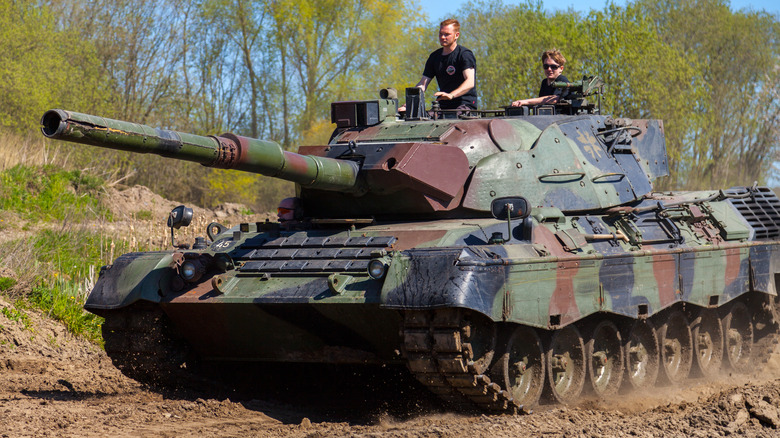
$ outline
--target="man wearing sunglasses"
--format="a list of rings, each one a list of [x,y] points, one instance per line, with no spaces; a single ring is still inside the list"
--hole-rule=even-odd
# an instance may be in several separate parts
[[[440,91],[436,92],[435,96],[442,109],[477,109],[477,97],[475,83],[476,60],[471,50],[457,44],[460,34],[459,30],[460,26],[458,21],[454,19],[449,19],[440,23],[439,40],[442,47],[431,54],[426,62],[423,74],[417,86],[425,91],[432,78],[436,77]]]
[[[541,84],[539,95],[537,98],[523,99],[512,102],[512,107],[543,105],[549,105],[557,103],[564,95],[565,89],[556,89],[551,86],[555,82],[569,82],[567,78],[562,74],[566,60],[563,56],[560,51],[553,49],[544,52],[541,57],[542,61],[542,66],[545,76]]]

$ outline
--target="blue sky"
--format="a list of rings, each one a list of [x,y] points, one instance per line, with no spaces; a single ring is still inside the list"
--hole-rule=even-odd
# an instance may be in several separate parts
[[[471,0],[420,0],[423,11],[426,12],[430,20],[434,22],[453,14],[464,4],[468,4]],[[592,9],[602,10],[608,2],[604,0],[579,1],[563,0],[552,1],[548,0],[543,0],[542,3],[546,9],[551,10],[556,9],[565,10],[571,8],[578,11],[586,12]],[[776,14],[780,14],[780,1],[776,0],[732,0],[730,3],[734,10],[742,9],[763,10]],[[518,4],[522,2],[521,0],[503,0],[504,4]],[[615,0],[614,3],[620,5],[626,4],[626,0]]]

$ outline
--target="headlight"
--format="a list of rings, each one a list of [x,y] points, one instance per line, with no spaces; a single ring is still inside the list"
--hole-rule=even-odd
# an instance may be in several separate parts
[[[202,266],[198,261],[194,260],[186,260],[181,266],[179,271],[181,276],[185,281],[190,282],[194,282],[198,280],[203,274],[204,270]]]
[[[382,279],[385,275],[387,271],[387,264],[381,259],[374,259],[369,262],[368,269],[368,273],[370,277],[377,280]]]

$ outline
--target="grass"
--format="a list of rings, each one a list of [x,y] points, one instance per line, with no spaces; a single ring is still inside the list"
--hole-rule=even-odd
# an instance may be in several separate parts
[[[100,199],[106,183],[99,177],[77,170],[65,170],[50,164],[51,156],[44,154],[43,163],[24,161],[19,157],[17,163],[0,157],[0,229],[7,237],[19,234],[17,239],[0,242],[0,275],[6,275],[7,269],[14,278],[0,276],[0,293],[14,302],[13,308],[3,308],[7,318],[24,322],[30,309],[36,309],[63,323],[69,332],[102,345],[101,325],[103,319],[82,309],[88,294],[94,286],[100,266],[111,264],[116,256],[127,252],[152,250],[152,239],[153,229],[132,231],[129,238],[122,238],[99,231],[100,227],[88,228],[83,222],[90,221],[91,226],[113,220],[111,213],[101,206]],[[181,239],[204,228],[196,225],[191,226],[176,235]],[[153,219],[151,211],[140,211],[135,214],[135,220]],[[0,152],[8,149],[0,137]]]
[[[72,281],[58,281],[51,285],[40,284],[33,288],[27,299],[30,304],[48,314],[51,318],[61,321],[70,332],[85,338],[97,344],[102,344],[101,326],[104,319],[83,310],[83,306],[87,293]]]
[[[135,213],[135,220],[151,220],[155,219],[153,214],[151,211],[147,210],[139,210],[139,211]]]
[[[7,277],[0,277],[0,291],[4,292],[8,291],[12,288],[18,283],[15,279]]]
[[[14,293],[15,279],[0,277],[0,290],[20,302],[26,307],[39,309],[52,318],[61,321],[71,333],[85,338],[98,344],[102,344],[101,326],[103,319],[84,310],[83,306],[89,292],[93,287],[100,266],[110,263],[115,254],[147,249],[125,240],[113,240],[97,232],[83,229],[42,229],[31,237],[10,242],[0,245],[0,260],[24,277],[30,285],[23,293]]]
[[[77,170],[66,171],[51,165],[36,167],[17,165],[0,173],[0,209],[18,213],[22,219],[29,221],[66,221],[77,222],[94,218],[110,218],[110,213],[100,205],[98,195],[105,182],[96,177]]]
[[[31,325],[30,318],[24,310],[19,308],[15,306],[14,308],[10,308],[4,307],[0,311],[7,319],[17,322],[21,322],[26,330],[31,330]]]
[[[0,277],[0,292],[14,301],[14,308],[4,308],[3,312],[8,319],[21,322],[30,330],[26,309],[37,309],[62,322],[70,332],[96,343],[102,344],[101,330],[102,319],[82,309],[87,296],[94,284],[100,266],[111,263],[114,256],[126,252],[145,249],[133,241],[120,240],[76,224],[86,220],[111,220],[111,214],[100,205],[100,193],[105,184],[102,179],[76,170],[66,171],[51,165],[34,166],[16,165],[0,172],[0,211],[5,211],[4,217],[14,213],[24,224],[16,228],[33,234],[0,244],[0,265],[11,270],[16,278]],[[14,232],[10,224],[0,223],[6,232]],[[23,282],[24,288],[16,282]]]

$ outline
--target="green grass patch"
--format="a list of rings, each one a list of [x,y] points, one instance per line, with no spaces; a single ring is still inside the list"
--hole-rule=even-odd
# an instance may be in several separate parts
[[[55,319],[62,321],[71,332],[84,337],[98,344],[102,344],[102,338],[100,329],[103,319],[84,310],[83,305],[89,292],[87,285],[93,282],[100,266],[111,263],[110,257],[112,243],[114,257],[132,250],[124,240],[113,241],[99,234],[87,230],[71,231],[43,230],[32,239],[36,261],[47,264],[52,270],[46,281],[41,276],[28,298],[31,303]],[[143,250],[147,249],[137,247],[133,250]]]
[[[24,219],[31,221],[41,221],[66,220],[77,222],[88,219],[103,218],[111,220],[110,212],[100,205],[98,195],[105,182],[101,179],[77,170],[66,171],[52,166],[33,167],[18,165],[0,173],[0,209],[14,211]]]
[[[41,284],[33,288],[28,297],[29,302],[35,307],[45,312],[51,317],[62,322],[70,332],[83,337],[97,344],[102,344],[101,326],[104,318],[87,312],[83,309],[84,293],[77,284],[71,281],[58,281],[51,285]]]
[[[19,322],[24,326],[25,330],[31,330],[31,322],[29,317],[23,309],[19,308],[18,302],[13,308],[7,307],[3,307],[0,311],[6,318],[12,321]]]
[[[135,213],[135,219],[138,220],[150,220],[154,219],[153,213],[151,211],[147,210],[139,210],[139,211]]]
[[[87,230],[62,231],[58,230],[41,230],[31,240],[34,250],[33,252],[36,262],[47,264],[51,267],[51,277],[58,279],[83,279],[88,278],[102,266],[111,263],[112,244],[114,257],[132,251],[126,240],[114,240],[107,236]],[[144,250],[146,248],[138,247],[132,250]]]
[[[87,229],[77,230],[59,230],[42,230],[30,238],[6,243],[0,246],[0,253],[15,253],[14,259],[24,259],[26,267],[33,272],[26,277],[32,286],[24,291],[13,290],[13,298],[28,308],[39,309],[54,319],[61,321],[71,333],[80,336],[98,344],[102,344],[101,326],[103,319],[84,310],[83,306],[101,266],[111,263],[111,258],[133,250],[142,251],[148,249],[143,246],[131,248],[126,240],[113,240],[105,236]],[[16,283],[13,278],[0,277],[0,292],[11,291]]]
[[[18,283],[15,279],[7,277],[0,277],[0,292],[4,292],[8,291],[12,288]]]

